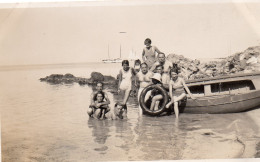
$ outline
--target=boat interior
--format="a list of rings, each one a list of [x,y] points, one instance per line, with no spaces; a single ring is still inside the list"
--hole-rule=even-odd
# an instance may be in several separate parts
[[[226,95],[239,94],[246,93],[250,91],[256,90],[256,89],[252,81],[253,80],[246,80],[247,79],[243,80],[225,81],[220,82],[216,82],[208,84],[190,85],[189,88],[192,94],[196,97],[206,97],[221,96]]]

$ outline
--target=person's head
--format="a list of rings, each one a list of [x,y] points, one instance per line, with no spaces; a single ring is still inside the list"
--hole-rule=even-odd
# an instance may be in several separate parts
[[[157,73],[155,73],[152,77],[151,79],[154,85],[155,84],[161,84],[161,74]]]
[[[126,72],[129,68],[129,61],[127,60],[123,60],[122,63],[123,68]]]
[[[160,53],[159,55],[158,53],[158,60],[160,63],[164,63],[165,61],[165,54],[164,53]]]
[[[94,100],[100,102],[102,102],[104,98],[104,93],[103,92],[100,92],[96,93]]]
[[[144,42],[144,44],[146,47],[150,47],[152,42],[150,38],[146,38]]]
[[[136,66],[137,65],[141,65],[141,61],[138,59],[134,61],[134,65]]]
[[[103,89],[103,83],[102,82],[98,82],[96,86],[96,90],[98,91],[102,91]]]
[[[142,63],[141,66],[141,70],[143,74],[146,74],[148,71],[148,65],[146,63]]]
[[[178,69],[176,68],[172,68],[170,71],[170,77],[174,80],[176,80],[178,77]]]
[[[155,73],[157,73],[162,74],[163,70],[163,66],[161,65],[157,65],[155,69]]]

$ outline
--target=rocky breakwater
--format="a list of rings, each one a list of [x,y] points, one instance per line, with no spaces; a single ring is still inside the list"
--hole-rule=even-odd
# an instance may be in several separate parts
[[[250,73],[260,71],[260,46],[256,46],[254,47],[250,47],[244,51],[243,52],[239,52],[225,58],[213,59],[209,61],[203,63],[202,64],[200,60],[193,60],[185,57],[181,55],[174,54],[170,54],[167,56],[167,60],[171,61],[172,63],[177,65],[179,69],[180,75],[186,79],[185,80],[206,78],[218,76],[227,75],[238,73]]]
[[[75,77],[74,75],[68,73],[64,75],[62,74],[52,74],[44,78],[40,78],[40,81],[49,82],[47,83],[54,84],[65,84],[78,83],[81,85],[86,85],[84,84],[92,85],[97,83],[98,82],[102,82],[106,85],[113,85],[117,84],[117,80],[114,77],[110,76],[105,76],[98,72],[92,72],[90,78]]]

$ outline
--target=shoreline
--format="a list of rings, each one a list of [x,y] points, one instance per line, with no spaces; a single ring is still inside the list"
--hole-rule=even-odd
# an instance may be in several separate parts
[[[253,145],[255,145],[254,152],[255,150],[254,157],[256,158],[260,158],[260,110],[259,108],[254,110],[252,110],[245,113],[253,120],[255,125],[256,125],[256,131],[255,138],[258,138],[257,142]]]

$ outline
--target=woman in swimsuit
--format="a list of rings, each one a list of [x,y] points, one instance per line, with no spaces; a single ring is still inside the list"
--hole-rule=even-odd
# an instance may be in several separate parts
[[[179,101],[185,98],[186,96],[185,89],[186,91],[192,99],[195,99],[191,93],[184,80],[184,79],[178,76],[178,72],[177,68],[173,68],[175,69],[171,69],[170,72],[171,79],[169,83],[169,89],[171,101],[166,105],[166,108],[169,108],[174,102],[174,110],[176,118],[178,118],[179,115],[178,102]]]
[[[119,83],[118,92],[119,94],[121,90],[125,91],[124,99],[123,100],[122,105],[125,106],[127,102],[131,91],[132,85],[132,81],[133,71],[129,66],[129,61],[127,60],[123,60],[122,63],[122,67],[124,67],[120,70],[119,75]]]

